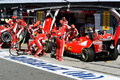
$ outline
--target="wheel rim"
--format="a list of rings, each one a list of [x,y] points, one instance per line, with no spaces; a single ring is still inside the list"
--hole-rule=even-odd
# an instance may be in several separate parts
[[[83,61],[86,61],[88,58],[88,51],[85,49],[83,49],[81,56]]]
[[[6,42],[10,41],[9,38],[9,37],[10,36],[6,35],[5,34],[4,39]]]
[[[85,59],[86,59],[86,51],[84,51],[86,50],[82,51],[82,58]]]

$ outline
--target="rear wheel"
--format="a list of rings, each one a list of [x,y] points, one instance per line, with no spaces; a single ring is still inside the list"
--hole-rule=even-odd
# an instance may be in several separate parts
[[[90,62],[94,60],[95,54],[92,48],[84,48],[81,53],[81,60],[86,62]]]
[[[111,60],[116,60],[118,56],[118,51],[115,47],[115,49],[111,49],[110,51],[111,57],[110,56]]]

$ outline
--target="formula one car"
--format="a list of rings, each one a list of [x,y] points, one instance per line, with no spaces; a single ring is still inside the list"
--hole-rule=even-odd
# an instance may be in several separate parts
[[[79,55],[81,60],[87,62],[92,61],[97,57],[101,57],[101,56],[106,58],[107,57],[112,60],[113,60],[117,59],[118,55],[118,51],[117,50],[114,46],[115,41],[111,39],[103,39],[93,40],[93,41],[86,37],[79,37],[78,40],[75,40],[71,42],[67,42],[65,47],[65,51],[68,53],[70,53],[75,55]]]
[[[110,35],[106,38],[102,39],[98,38],[100,39],[94,39],[92,40],[88,37],[90,36],[79,37],[75,39],[72,40],[74,41],[66,42],[65,45],[65,51],[67,54],[71,54],[79,56],[82,61],[88,62],[92,61],[97,57],[101,57],[101,56],[106,58],[106,57],[110,59],[111,60],[116,60],[118,56],[118,52],[116,48],[114,46],[115,43],[114,36],[110,36]],[[55,57],[56,49],[57,45],[55,43],[55,36],[54,38],[53,36],[52,41],[54,44],[52,46],[51,57]]]

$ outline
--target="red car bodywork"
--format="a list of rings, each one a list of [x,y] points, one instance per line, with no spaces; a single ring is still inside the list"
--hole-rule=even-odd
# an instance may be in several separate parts
[[[81,37],[76,40],[70,41],[72,42],[67,42],[65,45],[65,50],[68,52],[77,53],[81,53],[81,52],[83,48],[87,48],[91,46],[92,44],[92,40],[88,39],[90,38],[83,37]]]
[[[93,41],[91,40],[86,36],[85,37],[81,37],[77,39],[70,42],[66,42],[65,48],[66,52],[76,53],[80,54],[83,48],[90,48],[92,45],[93,44],[95,51],[94,49],[95,53],[102,52],[103,50],[103,41],[107,39],[107,37],[106,35],[106,39],[104,36],[101,36],[105,38],[100,39],[99,35],[98,34],[97,39],[93,39]],[[111,40],[114,40],[114,36],[111,34],[108,35],[109,37],[110,35]],[[94,36],[94,38],[95,38],[95,37]]]

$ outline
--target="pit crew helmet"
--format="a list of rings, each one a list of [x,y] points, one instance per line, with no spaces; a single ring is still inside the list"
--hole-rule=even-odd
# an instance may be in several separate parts
[[[75,29],[75,25],[73,23],[71,26],[72,29]]]
[[[63,23],[63,20],[60,20],[59,23]]]
[[[16,22],[17,16],[13,16],[12,19],[15,23],[15,20]]]

